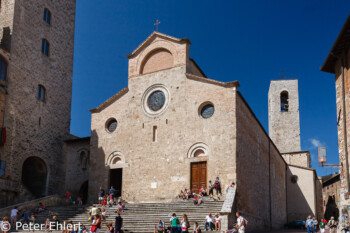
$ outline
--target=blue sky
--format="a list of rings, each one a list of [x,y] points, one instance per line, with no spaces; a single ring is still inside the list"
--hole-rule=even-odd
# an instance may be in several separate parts
[[[90,109],[99,105],[127,85],[127,76],[128,62],[126,55],[130,53],[155,30],[154,22],[158,18],[161,23],[159,27],[160,32],[179,38],[188,37],[192,43],[189,56],[194,59],[209,78],[224,81],[238,80],[241,86],[239,89],[264,127],[268,131],[267,95],[270,80],[280,79],[280,71],[284,71],[286,78],[299,79],[299,88],[302,150],[310,150],[313,158],[312,165],[321,176],[335,171],[330,168],[319,168],[317,162],[317,146],[326,146],[329,163],[338,164],[338,156],[334,75],[322,72],[319,70],[344,23],[349,13],[350,1],[325,1],[319,0],[297,1],[293,0],[245,1],[167,1],[163,0],[147,1],[133,1],[105,0],[101,1],[77,0],[73,84],[71,133],[81,137],[90,135]]]

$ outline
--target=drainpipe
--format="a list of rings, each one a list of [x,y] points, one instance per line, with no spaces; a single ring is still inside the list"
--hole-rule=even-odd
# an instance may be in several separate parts
[[[345,91],[345,87],[344,68],[344,59],[337,56],[333,54],[333,52],[330,54],[341,61],[341,65],[342,91],[342,97],[343,115],[343,132],[345,152],[346,168],[346,174],[347,188],[347,192],[350,192],[349,173],[349,167],[348,154],[347,135],[347,131],[346,114],[346,110]]]

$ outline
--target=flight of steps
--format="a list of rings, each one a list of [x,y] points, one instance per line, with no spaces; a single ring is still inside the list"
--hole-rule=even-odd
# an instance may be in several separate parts
[[[197,221],[203,230],[203,225],[206,215],[210,212],[213,214],[220,212],[223,202],[224,201],[205,201],[201,206],[195,206],[191,200],[187,201],[180,200],[169,203],[137,203],[131,204],[127,203],[125,211],[121,213],[124,223],[124,231],[128,233],[143,233],[154,232],[154,227],[158,220],[160,219],[165,222],[166,226],[168,226],[172,213],[176,213],[180,220],[183,214],[187,214],[192,229],[194,222]],[[89,220],[88,222],[90,206],[84,206],[80,207],[76,206],[59,206],[55,207],[48,207],[48,209],[36,215],[37,219],[37,223],[44,223],[49,214],[49,210],[57,213],[58,218],[61,222],[70,220],[74,223],[80,223],[85,225],[89,230]],[[116,206],[105,208],[107,213],[107,217],[105,221],[103,221],[103,226],[100,232],[103,233],[107,231],[106,225],[109,223],[113,223],[116,215]]]

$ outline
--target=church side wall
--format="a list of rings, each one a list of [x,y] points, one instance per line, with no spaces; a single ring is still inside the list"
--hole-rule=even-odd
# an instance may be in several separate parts
[[[243,216],[248,218],[249,224],[249,231],[262,230],[262,228],[268,229],[270,225],[274,228],[280,228],[287,222],[286,213],[286,189],[285,185],[286,173],[286,164],[276,148],[272,143],[268,136],[241,95],[239,94],[236,101],[237,129],[237,209],[242,212]]]
[[[302,220],[306,219],[308,215],[315,216],[317,217],[316,202],[317,204],[316,195],[316,191],[315,174],[313,169],[308,169],[291,166],[288,166],[287,179],[287,187],[288,195],[287,193],[288,201],[288,221]],[[292,182],[292,176],[296,176],[298,182],[294,183]]]
[[[122,198],[130,202],[154,202],[171,201],[181,189],[190,188],[191,172],[191,163],[205,161],[207,165],[207,182],[219,175],[224,187],[235,179],[235,153],[236,149],[235,118],[235,91],[229,88],[188,79],[185,74],[186,67],[182,66],[130,78],[129,83],[129,91],[99,112],[92,114],[91,156],[89,179],[89,201],[96,201],[96,194],[98,187],[109,188],[109,168],[115,166],[123,168],[122,193]],[[161,116],[151,117],[145,114],[142,109],[142,97],[146,90],[154,84],[161,84],[168,89],[170,96],[170,102],[166,111]],[[207,119],[200,118],[198,109],[201,104],[208,101],[215,105],[214,115]],[[207,156],[188,158],[190,148],[197,144],[204,145],[207,149]],[[113,116],[118,122],[117,130],[112,133],[107,132],[105,128],[106,121]],[[110,166],[108,158],[113,152],[122,156],[126,160]],[[153,133],[155,125],[157,129],[157,139],[153,142]]]

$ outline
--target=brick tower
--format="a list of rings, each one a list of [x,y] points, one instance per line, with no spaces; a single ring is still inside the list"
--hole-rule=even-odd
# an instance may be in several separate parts
[[[34,198],[56,193],[63,192],[64,178],[64,160],[62,154],[63,140],[69,136],[70,123],[74,39],[75,7],[75,0],[57,1],[35,0],[2,0],[0,8],[0,125],[1,129],[0,152],[1,165],[0,170],[0,207]]]

